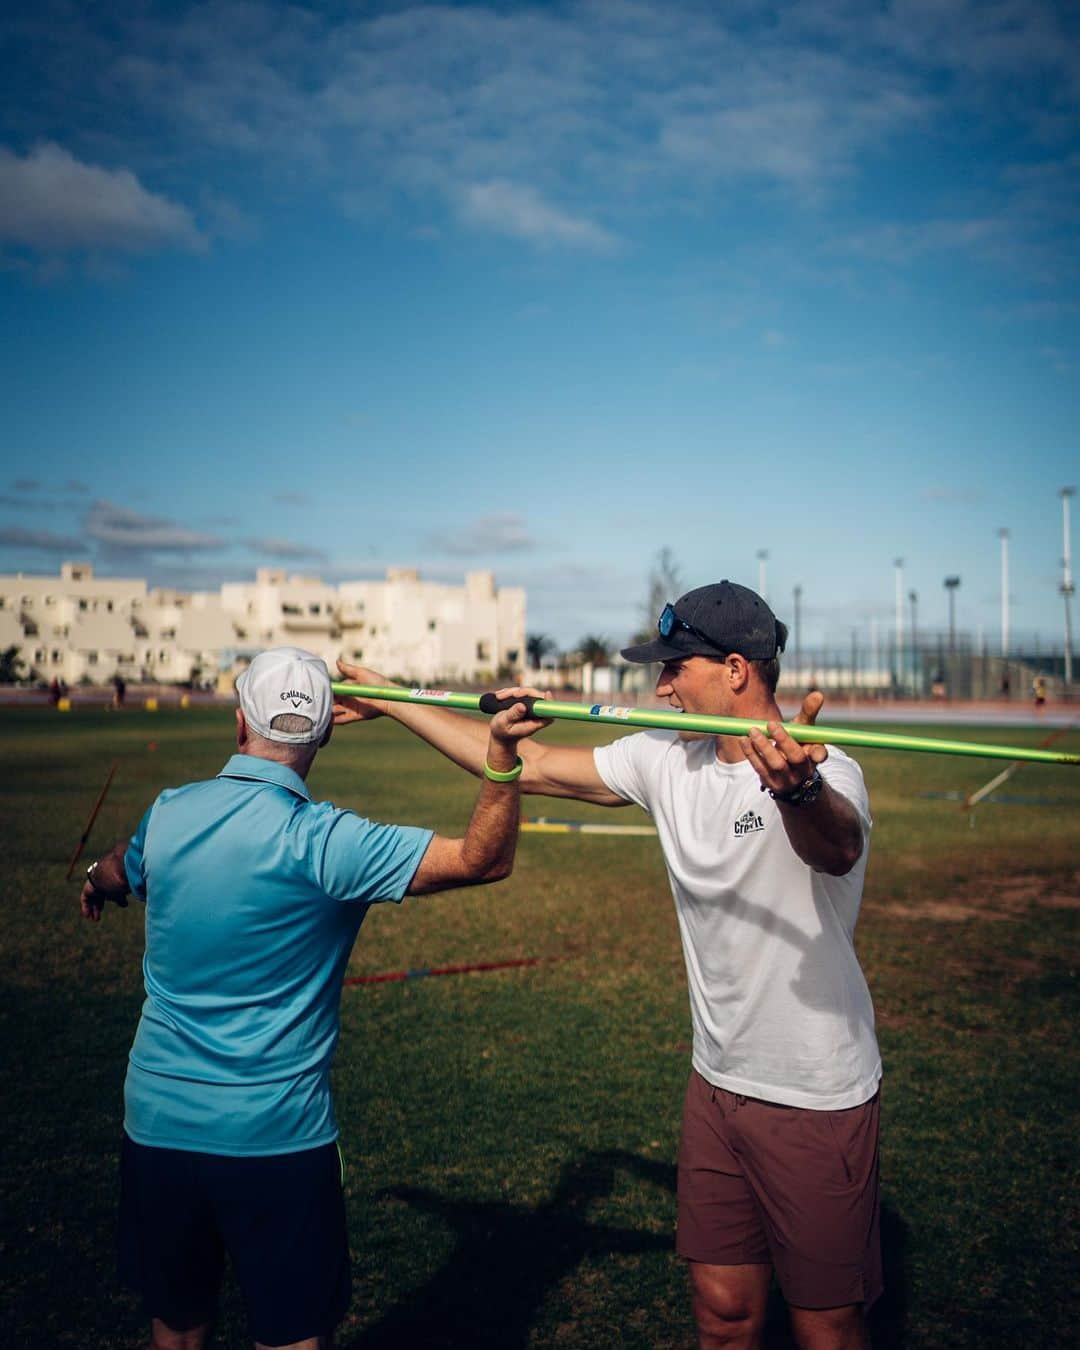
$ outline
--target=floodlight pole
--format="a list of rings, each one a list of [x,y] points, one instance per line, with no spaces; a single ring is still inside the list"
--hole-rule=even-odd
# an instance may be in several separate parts
[[[796,585],[793,590],[794,610],[793,626],[794,630],[794,649],[796,674],[801,686],[802,681],[801,668],[801,607],[802,589],[801,585]]]
[[[947,591],[949,602],[949,650],[950,660],[955,654],[955,594],[961,583],[961,578],[957,576],[949,576],[944,579],[944,585]]]
[[[1063,598],[1065,623],[1064,678],[1067,693],[1072,683],[1072,662],[1071,597],[1074,592],[1071,570],[1070,527],[1070,500],[1077,489],[1073,486],[1067,486],[1062,488],[1060,493],[1063,507],[1063,578],[1060,589]]]
[[[768,550],[757,550],[758,570],[758,592],[762,599],[767,600],[767,563],[769,555]]]
[[[894,559],[895,601],[895,678],[898,689],[901,683],[903,638],[903,576],[904,560],[901,556]]]
[[[917,698],[921,693],[920,664],[918,658],[918,628],[917,619],[918,593],[913,588],[908,595],[911,612],[911,638],[913,673],[913,692]]]
[[[1007,528],[1001,527],[998,532],[1001,543],[1001,656],[1003,660],[1007,659],[1009,648],[1009,541],[1010,533]]]

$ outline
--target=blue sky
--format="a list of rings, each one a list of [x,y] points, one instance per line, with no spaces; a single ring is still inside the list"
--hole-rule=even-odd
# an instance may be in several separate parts
[[[570,645],[588,631],[622,642],[641,622],[650,564],[668,546],[688,587],[725,576],[755,586],[764,549],[770,601],[790,620],[792,587],[802,585],[805,642],[892,627],[895,556],[918,595],[920,627],[946,624],[945,574],[961,575],[957,621],[995,646],[999,630],[999,527],[1010,529],[1012,630],[1061,642],[1062,486],[1080,481],[1080,24],[1075,7],[1032,0],[778,3],[364,4],[205,3],[90,6],[41,0],[6,5],[0,24],[0,297],[7,340],[1,370],[0,571],[54,571],[66,556],[156,583],[208,588],[271,564],[342,580],[413,564],[434,580],[482,567],[529,590],[529,626]]]

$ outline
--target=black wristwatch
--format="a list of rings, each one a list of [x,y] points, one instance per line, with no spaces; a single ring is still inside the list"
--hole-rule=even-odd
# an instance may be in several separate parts
[[[815,766],[812,776],[788,793],[779,793],[769,788],[769,795],[778,802],[788,805],[802,807],[812,805],[818,798],[824,786],[824,780]]]

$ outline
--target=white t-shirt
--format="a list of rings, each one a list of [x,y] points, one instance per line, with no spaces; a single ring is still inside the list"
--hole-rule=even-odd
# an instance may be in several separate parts
[[[743,1095],[810,1109],[835,1110],[858,1105],[873,1096],[882,1073],[870,994],[854,951],[853,936],[861,901],[871,826],[867,793],[859,764],[834,746],[820,768],[823,777],[854,806],[862,825],[863,850],[852,870],[840,878],[813,871],[793,852],[777,807],[748,761],[729,764],[717,759],[715,739],[682,741],[674,731],[650,731],[628,736],[593,751],[597,770],[611,791],[643,807],[654,819],[666,862],[684,948],[693,1024],[693,1065],[709,1083]]]

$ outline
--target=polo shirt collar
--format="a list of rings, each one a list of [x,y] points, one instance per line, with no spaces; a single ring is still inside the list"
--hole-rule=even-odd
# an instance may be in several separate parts
[[[260,757],[238,754],[234,754],[217,776],[266,782],[282,787],[308,801],[312,800],[310,792],[305,782],[294,770],[283,764]]]

